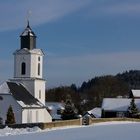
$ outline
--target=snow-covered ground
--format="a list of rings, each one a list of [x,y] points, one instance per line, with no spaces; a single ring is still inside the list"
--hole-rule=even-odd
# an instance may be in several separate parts
[[[77,127],[69,128],[70,127],[64,128],[57,128],[49,130],[49,129],[44,130],[40,130],[40,129],[36,127],[31,129],[32,128],[20,129],[12,129],[8,128],[2,129],[0,131],[0,140],[32,140],[30,139],[37,140],[139,140],[140,138],[140,123],[128,122],[106,122],[104,123],[100,123],[90,126]]]

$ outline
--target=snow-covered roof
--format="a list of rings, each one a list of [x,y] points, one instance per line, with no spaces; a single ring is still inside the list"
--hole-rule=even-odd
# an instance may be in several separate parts
[[[134,97],[140,97],[140,90],[131,90]]]
[[[5,82],[1,84],[0,87],[0,93],[6,94],[10,94],[10,90],[6,82]]]
[[[125,98],[104,98],[103,101],[102,105],[102,109],[106,110],[107,111],[127,111],[127,110],[130,105],[131,99]],[[140,110],[140,99],[135,99],[135,104],[136,104],[138,109]]]
[[[46,106],[50,111],[50,113],[53,119],[58,120],[62,119],[61,118],[61,115],[57,113],[59,112],[56,111],[60,110],[64,110],[64,104],[59,102],[46,102]]]
[[[88,115],[89,113],[91,116],[91,114],[97,118],[100,118],[101,116],[101,108],[95,107],[97,108],[91,109],[93,110],[88,111]]]
[[[0,95],[3,94],[1,95],[5,94],[9,94],[13,96],[13,97],[17,102],[19,104],[23,107],[44,107],[44,105],[31,95],[27,89],[22,84],[17,82],[13,82],[7,81],[0,85]]]
[[[28,24],[24,31],[22,32],[21,36],[36,36],[34,32],[32,30],[29,25],[29,22]]]
[[[60,102],[46,102],[46,107],[51,110],[53,110],[64,109],[64,104]]]
[[[30,50],[26,48],[22,48],[24,49],[17,50],[13,53],[16,54],[21,54],[19,55],[24,54],[30,54],[31,53],[40,55],[44,55],[43,51],[40,49],[34,49]]]

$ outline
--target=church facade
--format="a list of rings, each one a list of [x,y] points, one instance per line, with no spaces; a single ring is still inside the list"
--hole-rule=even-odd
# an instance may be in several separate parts
[[[44,54],[42,50],[36,48],[36,36],[35,34],[30,27],[28,22],[27,26],[20,36],[20,49],[16,50],[14,53],[14,77],[0,85],[0,117],[2,118],[3,122],[4,123],[5,123],[7,111],[10,105],[12,106],[14,114],[15,114],[15,119],[17,124],[26,123],[50,122],[51,122],[52,118],[48,112],[46,107],[45,104],[45,81],[43,78],[43,58]]]

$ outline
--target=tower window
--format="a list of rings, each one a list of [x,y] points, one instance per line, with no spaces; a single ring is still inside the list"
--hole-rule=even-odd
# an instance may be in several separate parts
[[[39,99],[41,99],[41,90],[39,90]]]
[[[38,75],[40,75],[40,63],[38,63]]]
[[[38,57],[38,61],[40,61],[40,57]]]
[[[24,75],[26,74],[26,65],[24,61],[21,65],[21,74]]]

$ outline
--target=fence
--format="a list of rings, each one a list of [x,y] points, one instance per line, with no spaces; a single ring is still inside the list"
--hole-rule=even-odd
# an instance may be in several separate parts
[[[28,127],[31,128],[36,126],[42,129],[51,128],[56,127],[71,126],[75,126],[80,125],[78,126],[82,125],[82,119],[76,119],[72,120],[68,120],[62,121],[57,121],[46,123],[37,123],[23,124],[16,124],[8,125],[8,127],[15,128],[24,128]],[[6,127],[6,125],[1,125],[0,128],[2,128]]]

